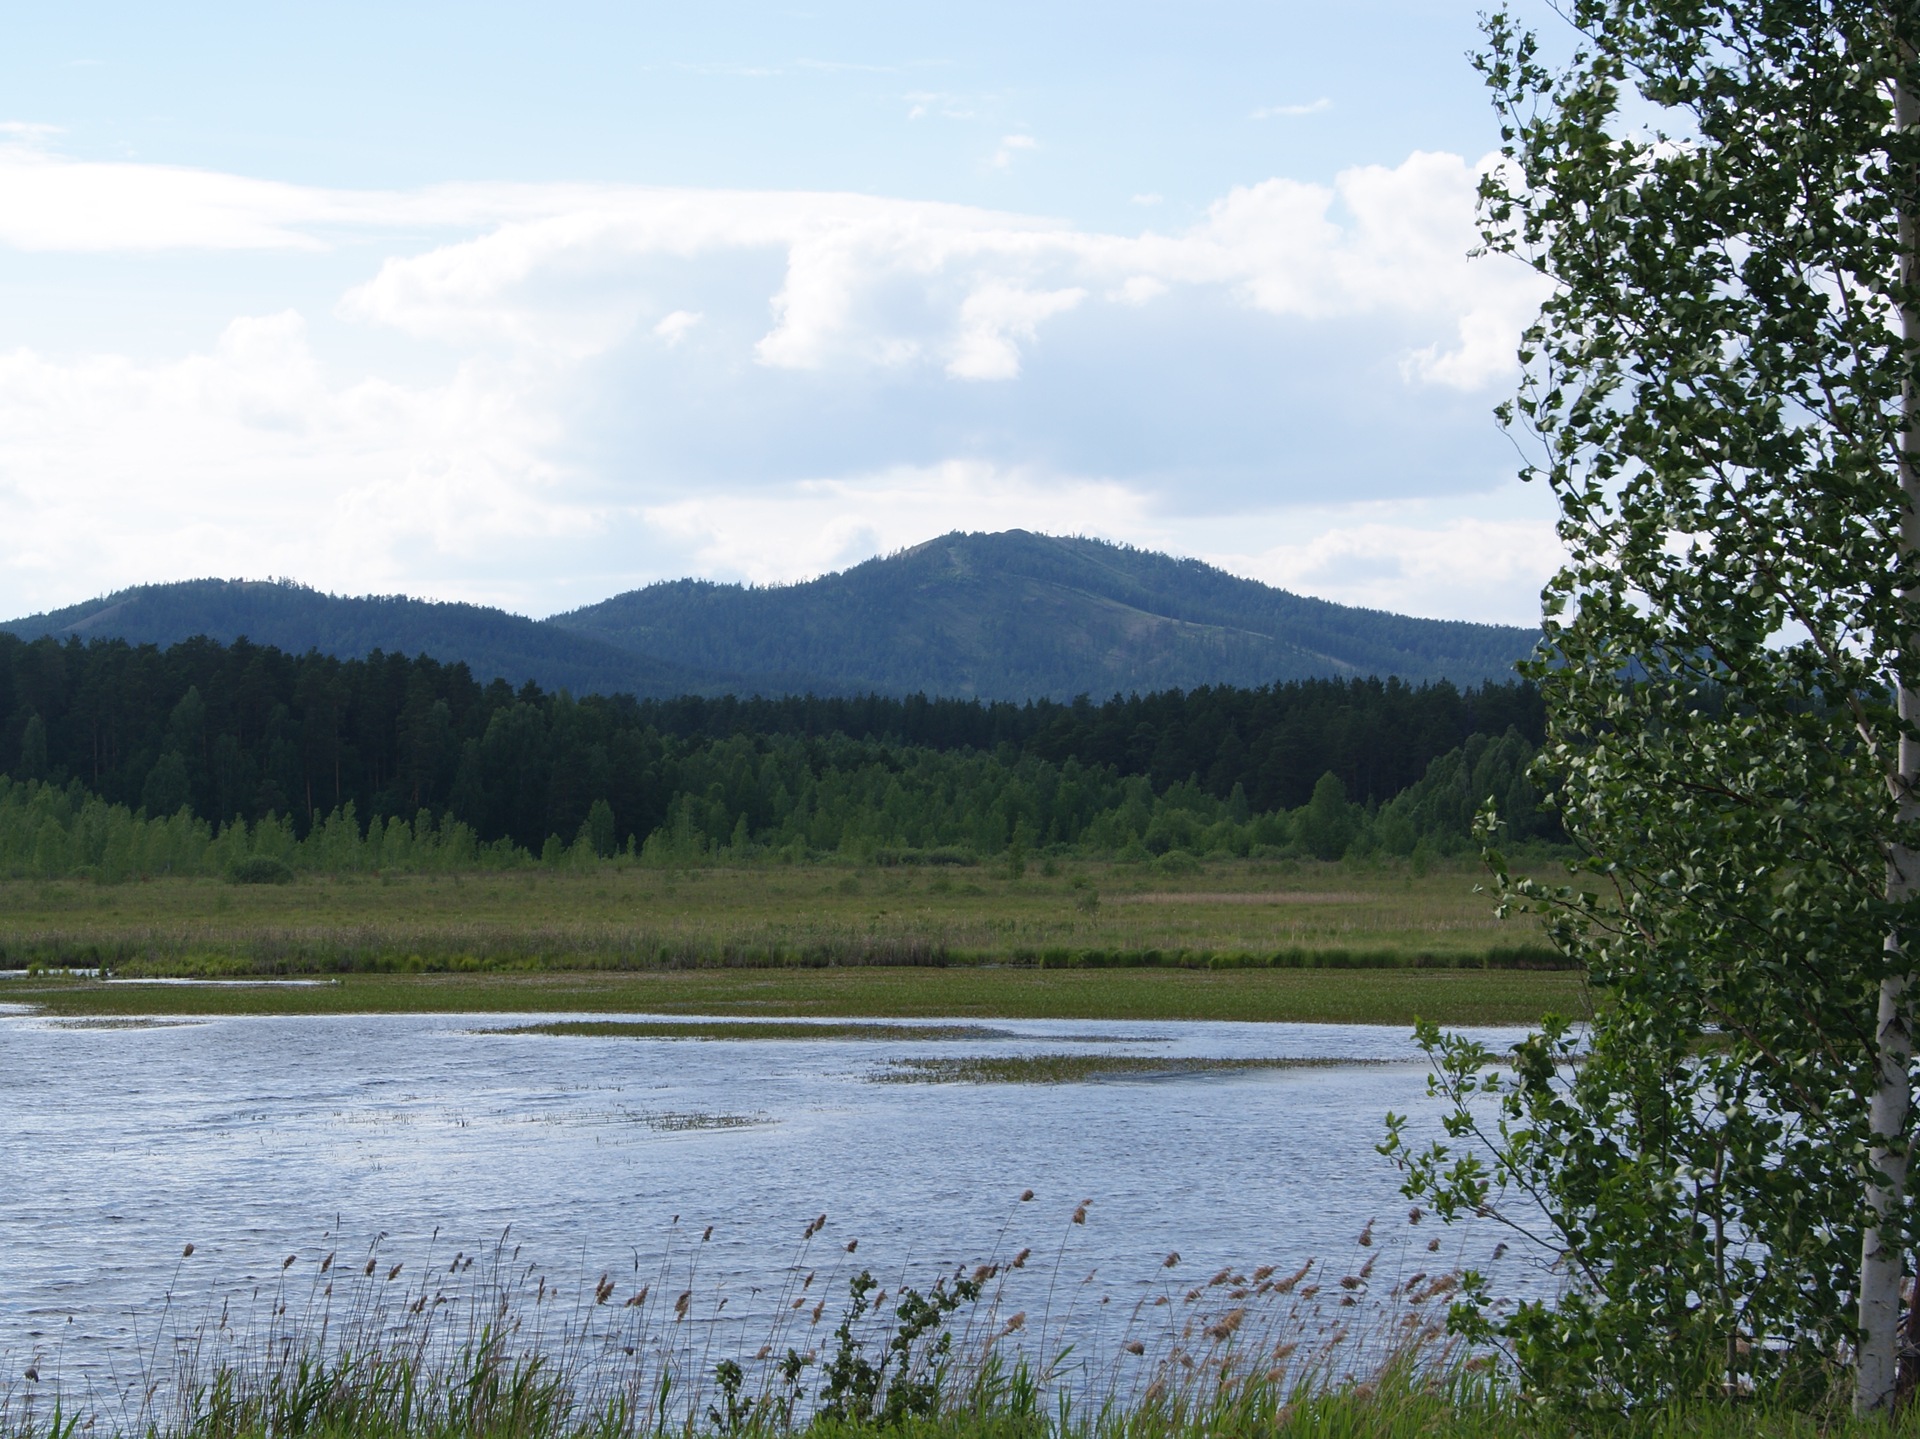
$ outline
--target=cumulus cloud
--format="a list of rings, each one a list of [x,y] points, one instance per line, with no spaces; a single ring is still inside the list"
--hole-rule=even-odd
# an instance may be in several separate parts
[[[544,538],[563,542],[593,528],[594,514],[558,491],[565,474],[550,457],[557,440],[554,399],[520,377],[466,364],[445,384],[412,388],[377,379],[331,384],[308,342],[304,318],[288,312],[235,319],[204,352],[153,365],[111,356],[61,362],[24,349],[0,356],[0,472],[13,481],[0,495],[0,569],[10,574],[16,606],[56,604],[141,579],[288,573],[349,590],[388,590],[408,586],[410,552],[424,547],[451,561],[499,562]],[[442,570],[442,594],[461,589],[451,570]]]
[[[329,369],[299,313],[241,316],[191,353],[157,361],[0,353],[0,569],[36,604],[172,573],[293,573],[339,587],[511,597],[499,575],[527,570],[529,546],[599,544],[623,585],[695,564],[760,578],[791,578],[957,526],[1080,530],[1095,518],[1114,536],[1206,554],[1240,553],[1161,516],[1152,480],[1104,478],[1108,457],[1063,457],[1013,399],[1060,354],[1109,367],[1100,383],[1145,401],[1099,418],[1057,373],[1045,395],[1104,432],[1186,410],[1184,374],[1155,374],[1163,344],[1232,311],[1236,346],[1373,325],[1395,347],[1370,361],[1388,385],[1443,397],[1500,383],[1540,283],[1523,266],[1469,261],[1477,164],[1443,153],[1343,171],[1330,186],[1275,179],[1230,190],[1191,225],[1117,233],[983,207],[830,192],[722,191],[623,185],[462,185],[397,192],[326,190],[177,167],[76,161],[57,154],[44,134],[0,138],[0,245],[29,252],[271,251],[379,248],[323,321],[360,329],[351,372]],[[1536,555],[1532,531],[1434,527],[1374,514],[1241,559],[1262,575],[1340,597],[1437,594],[1450,555]],[[829,432],[860,436],[820,463],[733,444],[780,406],[821,455]],[[575,422],[596,393],[654,448],[623,451]],[[366,334],[433,342],[381,374]],[[559,590],[559,567],[526,580],[532,606],[594,597]],[[733,446],[732,473],[686,459]],[[1215,437],[1197,434],[1162,451],[1203,450]],[[754,504],[739,502],[753,466],[762,466]]]

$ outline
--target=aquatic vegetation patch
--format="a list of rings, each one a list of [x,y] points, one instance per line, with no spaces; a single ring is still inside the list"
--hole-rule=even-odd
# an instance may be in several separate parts
[[[638,1116],[640,1122],[650,1129],[667,1133],[698,1132],[752,1128],[771,1125],[776,1122],[772,1116],[762,1113],[748,1114],[686,1112],[658,1112]]]
[[[548,1035],[566,1037],[695,1040],[761,1040],[976,1041],[1018,1038],[1013,1032],[972,1024],[897,1024],[866,1022],[817,1022],[761,1020],[687,1021],[558,1021],[471,1031],[488,1035]]]
[[[1054,1084],[1133,1078],[1168,1078],[1201,1075],[1223,1075],[1260,1071],[1384,1064],[1396,1061],[1331,1058],[1224,1058],[1081,1054],[1003,1056],[913,1057],[894,1060],[867,1076],[876,1083],[967,1083]]]

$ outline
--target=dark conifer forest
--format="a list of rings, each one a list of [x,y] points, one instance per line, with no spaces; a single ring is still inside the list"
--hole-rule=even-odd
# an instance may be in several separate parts
[[[311,866],[380,867],[632,854],[686,863],[704,856],[849,854],[868,859],[973,859],[1059,847],[1103,855],[1408,853],[1465,849],[1475,809],[1492,796],[1517,839],[1554,840],[1558,831],[1522,775],[1542,732],[1539,696],[1524,683],[1410,685],[1398,680],[1319,680],[1017,705],[913,696],[636,699],[477,683],[465,665],[377,652],[357,661],[198,638],[168,647],[0,638],[0,867],[13,872],[201,870],[260,852]]]

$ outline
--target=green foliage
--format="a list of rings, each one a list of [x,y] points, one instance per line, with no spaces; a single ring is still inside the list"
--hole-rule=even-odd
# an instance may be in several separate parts
[[[1828,1394],[1853,1347],[1877,1058],[1875,995],[1909,961],[1882,941],[1914,933],[1920,909],[1885,898],[1888,866],[1920,841],[1893,798],[1903,726],[1890,697],[1920,682],[1910,562],[1901,558],[1901,387],[1912,379],[1897,320],[1916,295],[1903,277],[1899,209],[1920,160],[1920,136],[1894,130],[1893,92],[1914,83],[1920,16],[1909,7],[1580,0],[1569,9],[1582,48],[1561,70],[1549,70],[1533,37],[1497,14],[1481,64],[1505,118],[1506,162],[1481,187],[1489,247],[1522,256],[1556,284],[1522,346],[1529,379],[1504,417],[1533,432],[1571,560],[1546,590],[1548,734],[1538,773],[1588,860],[1559,888],[1502,876],[1510,898],[1548,913],[1556,942],[1586,965],[1602,998],[1587,1035],[1555,1023],[1518,1048],[1509,1071],[1476,1044],[1421,1031],[1452,1113],[1443,1142],[1416,1149],[1396,1121],[1385,1147],[1408,1166],[1408,1189],[1450,1216],[1486,1214],[1511,1224],[1564,1267],[1565,1294],[1500,1314],[1474,1289],[1455,1313],[1463,1332],[1507,1345],[1530,1392],[1578,1410],[1635,1411],[1755,1393],[1795,1406]],[[1882,1230],[1887,1244],[1910,1254],[1916,1233],[1910,1204]],[[1525,809],[1496,799],[1501,821]]]
[[[254,854],[235,861],[228,867],[227,876],[234,884],[291,884],[295,877],[291,868],[282,860],[266,854]]]

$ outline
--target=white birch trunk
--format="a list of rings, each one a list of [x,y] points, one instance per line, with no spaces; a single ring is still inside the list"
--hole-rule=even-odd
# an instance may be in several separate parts
[[[1902,1315],[1901,1292],[1905,1266],[1899,1220],[1905,1206],[1910,1099],[1909,1082],[1913,1048],[1908,975],[1898,936],[1889,934],[1885,949],[1900,971],[1881,982],[1877,1020],[1877,1082],[1870,1106],[1871,1135],[1867,1197],[1876,1221],[1864,1233],[1859,1302],[1860,1344],[1857,1359],[1855,1411],[1862,1414],[1890,1411],[1897,1394]],[[1910,375],[1903,383],[1900,476],[1905,503],[1900,543],[1902,558],[1910,562],[1920,545],[1920,393]],[[1897,698],[1902,727],[1893,787],[1900,820],[1909,823],[1920,814],[1920,745],[1904,733],[1920,722],[1920,694],[1902,684]],[[1890,901],[1901,902],[1920,890],[1920,854],[1898,844],[1890,851],[1885,894]],[[1901,196],[1899,232],[1903,278],[1909,286],[1916,280],[1916,232],[1912,196]],[[1920,96],[1904,81],[1896,90],[1896,129],[1910,135],[1920,120]],[[1910,302],[1902,307],[1902,331],[1909,366],[1920,348],[1920,309]],[[1910,648],[1920,636],[1908,635]]]

